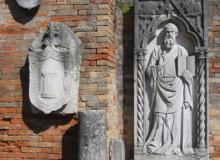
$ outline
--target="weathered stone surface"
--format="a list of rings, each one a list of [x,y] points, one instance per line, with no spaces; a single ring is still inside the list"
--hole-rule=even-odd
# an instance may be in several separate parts
[[[80,130],[79,149],[79,160],[105,160],[106,146],[106,116],[105,111],[99,110],[85,110],[79,112],[79,120]]]
[[[147,87],[147,92],[146,97],[148,97],[148,101],[152,101],[152,108],[155,108],[152,112],[153,119],[148,121],[152,126],[148,132],[149,136],[145,142],[144,148],[144,152],[154,154],[176,155],[189,154],[193,154],[193,128],[192,121],[193,117],[192,112],[194,107],[193,104],[193,78],[195,67],[195,57],[189,57],[189,54],[185,48],[177,43],[176,39],[179,32],[177,26],[172,23],[167,23],[163,28],[164,33],[163,40],[159,47],[154,48],[149,60],[148,66],[146,70],[146,77],[151,80],[154,84],[150,85],[151,91]],[[186,68],[191,65],[193,67]],[[156,85],[158,83],[161,85]]]
[[[58,113],[72,113],[77,111],[78,107],[78,100],[79,78],[80,71],[81,53],[81,42],[72,32],[69,28],[62,23],[52,22],[48,25],[47,30],[38,36],[32,43],[29,48],[29,62],[30,78],[29,95],[31,102],[33,106],[47,114],[58,111]]]
[[[18,4],[22,7],[27,9],[31,9],[37,7],[40,3],[41,0],[16,0]]]
[[[125,160],[125,148],[124,141],[120,139],[118,140],[113,140],[111,141],[110,152],[110,160]]]
[[[205,156],[194,156],[196,155],[190,156],[184,156],[180,157],[176,156],[172,156],[156,155],[146,155],[142,154],[144,155],[139,155],[137,156],[136,154],[135,160],[137,159],[146,160],[199,160],[197,159],[202,160],[209,160],[208,156],[207,155]]]

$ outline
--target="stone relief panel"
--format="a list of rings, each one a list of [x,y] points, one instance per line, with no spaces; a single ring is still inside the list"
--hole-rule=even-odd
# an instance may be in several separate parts
[[[53,112],[58,113],[72,113],[77,111],[78,105],[78,98],[79,76],[80,72],[81,52],[81,44],[80,40],[76,37],[68,27],[61,23],[51,22],[48,26],[47,30],[39,35],[32,43],[29,48],[29,65],[30,75],[29,94],[30,100],[33,106],[32,109],[35,113],[38,109],[46,114]]]
[[[208,153],[207,106],[208,99],[207,80],[207,50],[208,46],[207,35],[207,1],[195,0],[157,0],[153,1],[149,0],[136,0],[135,5],[135,48],[134,52],[135,56],[135,75],[134,80],[135,91],[134,95],[135,101],[135,153],[134,160],[166,158],[164,159],[178,159],[179,156],[182,159],[196,159],[201,158],[208,159]]]
[[[194,108],[193,99],[193,77],[195,74],[195,56],[189,56],[188,50],[176,42],[179,31],[177,27],[174,23],[168,23],[163,27],[162,31],[164,31],[162,40],[159,45],[154,47],[145,70],[146,78],[147,92],[144,97],[148,98],[149,103],[148,103],[152,117],[149,122],[148,131],[146,134],[146,140],[144,146],[144,152],[147,153],[170,155],[194,154],[193,146],[192,123],[192,113]]]
[[[36,7],[40,5],[41,0],[16,0],[18,4],[18,5],[22,7],[30,10],[31,9]]]

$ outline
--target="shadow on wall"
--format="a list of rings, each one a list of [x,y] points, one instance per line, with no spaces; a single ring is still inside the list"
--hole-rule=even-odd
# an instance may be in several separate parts
[[[79,138],[79,131],[78,133],[79,129],[77,124],[76,126],[71,127],[67,130],[63,136],[62,143],[62,159],[65,160],[78,160],[78,150],[79,140],[78,142]]]
[[[123,15],[123,49],[124,53],[123,62],[123,88],[124,96],[123,105],[124,103],[123,110],[123,118],[124,132],[123,130],[124,135],[126,152],[126,159],[131,159],[133,158],[134,148],[134,100],[134,71],[134,52],[133,54],[134,48],[134,8],[130,8],[130,10],[124,14]]]
[[[23,121],[28,127],[32,131],[37,134],[48,129],[52,126],[56,127],[60,125],[64,125],[68,123],[70,120],[74,118],[74,114],[66,115],[46,115],[42,113],[40,114],[33,114],[31,110],[29,96],[29,66],[28,59],[27,57],[25,64],[21,70],[20,73],[21,80],[22,86],[23,99],[22,110],[22,115]],[[78,160],[78,131],[78,125],[75,125],[66,130],[62,138],[62,159],[65,160]]]
[[[25,24],[32,20],[38,11],[39,7],[39,6],[30,10],[20,7],[17,3],[16,0],[5,0],[5,4],[8,5],[10,11],[15,21],[19,22],[17,23]]]

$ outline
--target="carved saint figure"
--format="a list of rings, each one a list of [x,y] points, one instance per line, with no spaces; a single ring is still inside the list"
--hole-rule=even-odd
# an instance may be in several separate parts
[[[151,129],[144,146],[144,152],[146,153],[168,155],[176,155],[180,156],[184,154],[193,154],[194,152],[192,145],[192,134],[191,125],[187,122],[191,117],[191,113],[193,108],[192,93],[192,82],[193,80],[192,73],[183,66],[180,66],[182,58],[186,60],[188,53],[186,49],[182,46],[176,43],[176,38],[178,35],[178,29],[176,25],[172,23],[169,23],[164,26],[164,43],[157,48],[155,48],[152,54],[146,71],[147,75],[151,80],[151,89],[153,101],[152,103],[153,117],[153,123]]]
[[[29,60],[30,62],[30,99],[33,105],[45,113],[49,113],[53,111],[57,111],[66,105],[68,106],[66,110],[64,108],[64,113],[70,113],[76,111],[76,103],[71,101],[78,101],[77,97],[78,89],[79,70],[80,60],[80,42],[72,33],[70,29],[69,29],[61,23],[50,23],[46,32],[41,35],[33,42],[29,48],[30,50]]]

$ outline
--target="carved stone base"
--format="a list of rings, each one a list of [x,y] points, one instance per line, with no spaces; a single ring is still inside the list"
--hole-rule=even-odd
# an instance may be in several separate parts
[[[134,156],[134,160],[211,160],[209,159],[209,155],[207,151],[208,150],[201,152],[204,153],[200,155],[196,155],[180,156],[169,156],[161,155],[145,154],[143,153],[141,148],[143,147],[136,147],[135,150]]]
[[[184,156],[180,157],[176,156],[168,156],[158,155],[154,155],[138,154],[140,155],[135,155],[134,160],[209,160],[209,158],[206,154],[206,156],[199,156],[195,155],[189,156]]]

